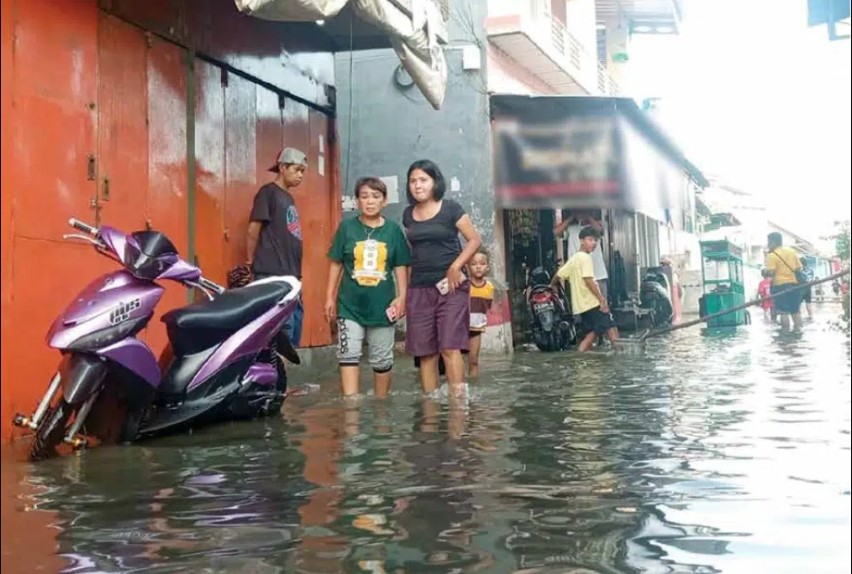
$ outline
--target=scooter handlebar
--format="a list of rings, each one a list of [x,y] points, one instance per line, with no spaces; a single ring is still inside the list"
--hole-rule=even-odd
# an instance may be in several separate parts
[[[214,282],[203,277],[200,277],[199,284],[203,287],[215,293],[220,294],[226,290],[219,285]]]
[[[70,218],[68,223],[72,227],[80,231],[92,236],[97,236],[98,229],[74,218]]]

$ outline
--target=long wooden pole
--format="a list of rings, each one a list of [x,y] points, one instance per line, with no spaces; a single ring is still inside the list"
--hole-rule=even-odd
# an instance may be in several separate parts
[[[798,284],[792,287],[773,294],[765,298],[761,298],[705,316],[683,323],[647,333],[644,337],[638,338],[643,340],[647,338],[664,334],[677,330],[697,325],[722,316],[749,308],[760,304],[766,299],[773,299],[781,295],[838,279],[848,275],[851,271],[847,269],[843,271],[821,279],[817,279],[803,284]]]

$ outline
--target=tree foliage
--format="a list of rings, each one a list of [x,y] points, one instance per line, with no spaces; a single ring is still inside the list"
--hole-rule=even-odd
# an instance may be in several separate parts
[[[825,238],[825,239],[834,241],[835,254],[841,261],[849,263],[850,259],[850,220],[848,220],[835,222],[835,233],[832,235]]]

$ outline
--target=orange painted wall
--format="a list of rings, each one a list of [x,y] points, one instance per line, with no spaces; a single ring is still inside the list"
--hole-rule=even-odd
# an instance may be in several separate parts
[[[99,13],[99,52],[98,116],[97,190],[100,209],[100,223],[126,230],[142,229],[149,225],[165,233],[184,255],[189,251],[188,219],[186,109],[187,78],[183,50],[172,44],[146,35],[143,31],[107,14]],[[163,313],[186,302],[186,290],[175,284],[164,282],[167,292],[144,336],[156,354],[167,342],[164,325],[159,320]]]
[[[13,35],[13,0],[0,0],[0,78],[0,125],[2,129],[0,140],[0,161],[2,165],[0,172],[0,323],[2,331],[0,337],[0,381],[9,381],[11,349],[9,345],[11,338],[11,281],[12,277],[11,260],[13,232],[12,215],[12,173],[9,169],[12,149],[11,138],[7,136],[7,127],[12,120],[12,103],[11,90],[14,73],[14,62],[12,57]],[[2,400],[1,416],[5,417],[7,413],[6,402],[7,391],[0,387],[0,396]]]
[[[12,201],[10,212],[3,211],[3,248],[2,407],[0,411],[4,438],[9,436],[10,421],[15,410],[31,410],[56,365],[57,355],[44,347],[46,329],[76,291],[109,266],[85,247],[62,241],[68,216],[90,217],[89,203],[95,192],[95,182],[87,180],[87,158],[96,148],[98,65],[97,36],[97,7],[94,0],[69,3],[40,0],[11,2],[13,51],[3,50],[4,57],[12,56],[11,86],[4,83],[3,94],[12,104],[3,108],[2,198]],[[8,23],[4,13],[4,35]]]
[[[231,72],[225,79],[217,65],[188,57],[186,50],[98,9],[97,0],[2,0],[2,205],[2,403],[0,427],[4,441],[11,436],[10,420],[15,412],[31,412],[55,368],[59,355],[45,346],[44,336],[52,320],[81,288],[98,275],[114,268],[114,264],[85,247],[61,240],[70,216],[132,230],[144,228],[146,222],[169,236],[186,257],[190,250],[189,220],[195,218],[194,248],[205,274],[223,283],[227,269],[245,260],[245,235],[251,202],[257,189],[272,177],[265,171],[282,145],[295,145],[310,153],[311,167],[306,181],[296,194],[306,240],[304,269],[306,317],[302,346],[330,345],[331,335],[322,317],[322,299],[327,271],[325,256],[340,206],[332,137],[333,119]],[[274,45],[252,48],[250,36],[236,43],[252,58],[229,57],[233,63],[265,61],[280,70],[280,53],[264,59],[265,51],[280,49]],[[157,355],[167,341],[157,316],[144,336]],[[186,302],[186,291],[170,284],[159,314]],[[223,2],[216,5],[220,27],[229,17],[240,18],[242,29],[251,24],[233,9],[230,17]],[[204,8],[199,3],[181,3],[183,23],[201,20],[189,10]],[[188,157],[195,159],[194,200],[188,190]],[[90,180],[87,170],[89,155],[96,158],[96,175]],[[325,175],[318,174],[319,155],[324,157]],[[186,101],[194,85],[195,101]],[[217,43],[200,33],[211,46]],[[195,141],[189,138],[194,123]]]

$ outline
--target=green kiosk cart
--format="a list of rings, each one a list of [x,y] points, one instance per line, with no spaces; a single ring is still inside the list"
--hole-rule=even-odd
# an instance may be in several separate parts
[[[746,303],[743,276],[742,248],[726,240],[700,241],[702,261],[703,295],[699,303],[701,316],[706,316]],[[749,323],[748,311],[740,310],[708,321],[706,325],[710,328],[722,328],[735,327]]]

